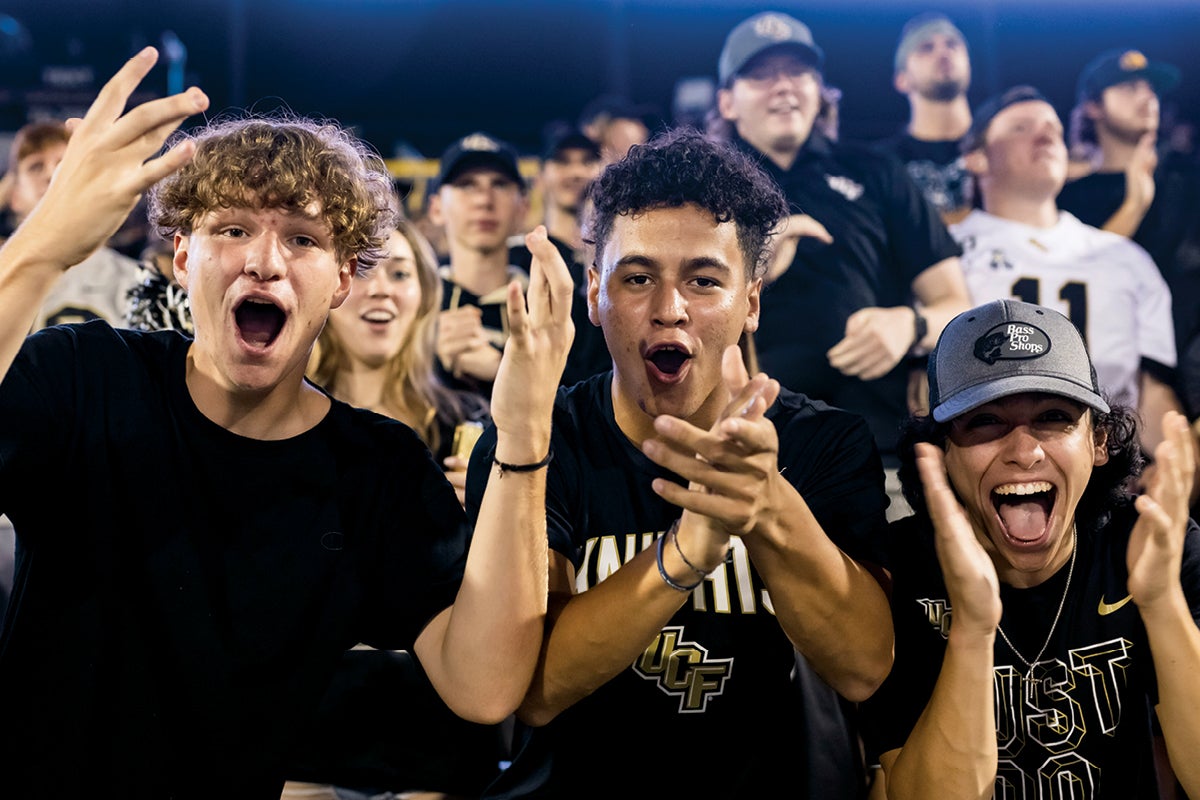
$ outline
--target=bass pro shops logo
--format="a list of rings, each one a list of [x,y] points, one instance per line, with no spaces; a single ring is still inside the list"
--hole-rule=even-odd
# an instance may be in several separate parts
[[[678,698],[680,713],[704,713],[708,699],[721,694],[725,682],[730,676],[732,669],[732,659],[712,659],[705,649],[694,643],[683,641],[683,627],[674,626],[664,628],[632,667],[643,678],[657,683],[662,692]]]
[[[1020,360],[1040,357],[1049,352],[1051,345],[1049,337],[1037,327],[1026,324],[1004,323],[993,328],[975,341],[974,356],[990,366],[1001,360]]]

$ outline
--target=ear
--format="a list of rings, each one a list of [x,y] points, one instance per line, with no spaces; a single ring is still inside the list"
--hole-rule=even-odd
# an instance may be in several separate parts
[[[985,175],[988,171],[988,160],[983,148],[979,147],[964,155],[963,160],[963,164],[968,171],[976,175]]]
[[[1109,459],[1109,454],[1107,450],[1107,441],[1108,435],[1106,429],[1094,428],[1094,450],[1093,465],[1097,467],[1108,463]],[[1093,425],[1095,420],[1094,412],[1092,412],[1093,418]]]
[[[429,197],[428,216],[431,222],[438,226],[443,226],[445,222],[440,194],[440,190]]]
[[[760,303],[761,291],[763,284],[763,278],[758,278],[753,281],[748,290],[747,302],[748,304],[748,313],[743,325],[743,332],[747,334],[751,334],[755,332],[759,326],[760,316]]]
[[[600,273],[594,265],[587,268],[587,289],[586,296],[587,300],[588,318],[592,325],[600,328],[600,322],[598,306],[598,297],[600,286]]]
[[[175,281],[187,292],[188,288],[189,275],[187,262],[189,237],[177,232],[174,236],[174,251],[172,263]]]
[[[1085,101],[1083,109],[1085,117],[1094,121],[1103,118],[1104,114],[1103,108],[1101,104],[1094,101]]]
[[[895,73],[893,81],[893,85],[897,92],[904,95],[909,94],[911,84],[904,69]]]
[[[331,309],[340,307],[349,296],[358,267],[357,257],[352,256],[339,266],[338,275],[338,285],[331,302]]]
[[[717,98],[717,107],[720,115],[723,119],[733,122],[737,120],[733,110],[733,98],[731,89],[718,89]]]

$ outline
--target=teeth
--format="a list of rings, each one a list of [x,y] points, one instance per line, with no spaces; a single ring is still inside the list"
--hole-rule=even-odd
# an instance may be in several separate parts
[[[363,318],[371,322],[389,322],[393,318],[392,315],[386,312],[369,312],[363,315]]]
[[[1052,491],[1053,487],[1051,483],[1043,481],[1018,484],[1009,484],[998,487],[994,490],[996,494],[1003,495],[1028,495]]]

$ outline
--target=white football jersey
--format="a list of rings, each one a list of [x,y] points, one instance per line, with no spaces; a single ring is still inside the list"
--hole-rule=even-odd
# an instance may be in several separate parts
[[[1014,298],[1052,308],[1066,315],[1082,333],[1095,367],[1100,387],[1110,400],[1137,409],[1141,359],[1148,359],[1173,369],[1177,359],[1168,286],[1147,251],[1127,238],[1084,224],[1068,212],[1061,212],[1056,226],[1045,230],[975,210],[948,230],[963,248],[962,263],[969,293],[975,305],[1003,298]]]

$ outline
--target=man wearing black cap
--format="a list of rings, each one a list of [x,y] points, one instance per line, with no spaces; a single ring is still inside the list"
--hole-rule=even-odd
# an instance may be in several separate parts
[[[905,128],[894,136],[880,142],[880,148],[904,162],[910,175],[947,224],[961,219],[970,209],[972,198],[972,178],[962,163],[959,142],[970,126],[971,114],[966,95],[971,79],[971,70],[966,41],[960,30],[943,14],[932,12],[921,14],[909,20],[903,28],[895,54],[893,84],[896,90],[907,97],[911,114]]]
[[[1200,168],[1181,154],[1167,154],[1160,160],[1156,147],[1160,121],[1160,98],[1179,84],[1180,71],[1172,65],[1149,60],[1141,51],[1128,48],[1104,52],[1087,65],[1079,78],[1078,103],[1072,113],[1070,141],[1089,161],[1090,173],[1063,186],[1057,204],[1086,223],[1130,237],[1149,252],[1172,292],[1176,342],[1180,358],[1179,391],[1187,401],[1187,413],[1194,420],[1200,419],[1200,393],[1187,388],[1200,384],[1200,212]]]
[[[761,368],[792,389],[864,415],[870,425],[892,479],[893,515],[904,513],[894,471],[896,431],[908,412],[909,356],[928,351],[946,321],[970,304],[957,259],[960,251],[937,214],[899,162],[872,149],[833,141],[817,122],[827,102],[821,72],[824,56],[805,24],[783,13],[765,12],[743,21],[729,33],[718,61],[718,110],[736,145],[755,156],[784,190],[793,213],[780,239],[770,285],[763,291],[763,319],[755,340]]]
[[[892,525],[892,605],[896,634],[896,664],[881,688],[864,706],[869,754],[883,765],[872,798],[1022,797],[1158,798],[1153,727],[1156,714],[1171,763],[1189,797],[1200,795],[1200,577],[1200,527],[1188,517],[1187,497],[1195,466],[1192,442],[1183,416],[1169,411],[1160,422],[1166,436],[1154,454],[1162,467],[1146,493],[1136,498],[1125,491],[1142,462],[1133,409],[1105,401],[1078,329],[1059,312],[1019,301],[999,300],[972,309],[949,322],[929,360],[930,416],[911,419],[904,434],[904,484],[915,514]]]
[[[489,398],[508,331],[505,290],[511,280],[527,283],[527,272],[509,263],[508,238],[520,231],[527,211],[526,184],[520,172],[518,154],[512,146],[485,133],[476,132],[459,139],[443,153],[431,191],[429,214],[432,222],[445,228],[450,263],[442,268],[443,288],[443,309],[438,318],[437,357],[450,386]]]
[[[608,352],[598,328],[590,324],[587,314],[586,293],[587,289],[586,266],[589,260],[585,256],[580,224],[580,217],[588,187],[599,174],[602,167],[600,146],[579,129],[567,127],[552,134],[542,157],[539,181],[544,223],[551,241],[558,249],[570,271],[576,287],[576,297],[571,309],[575,324],[575,336],[561,380],[562,385],[569,386],[580,380],[608,369],[611,363]],[[522,237],[514,237],[510,251],[510,263],[528,270],[532,257]]]
[[[1054,204],[1067,172],[1067,154],[1060,121],[1052,105],[1032,86],[1016,86],[980,105],[963,144],[966,166],[976,175],[983,206],[949,229],[963,247],[962,265],[973,302],[1011,297],[1053,308],[1068,316],[1084,336],[1093,356],[1101,386],[1109,398],[1138,410],[1145,422],[1141,437],[1149,454],[1163,438],[1158,423],[1166,410],[1182,408],[1172,388],[1177,360],[1171,317],[1171,296],[1167,285],[1145,250],[1124,237],[1086,225]]]

